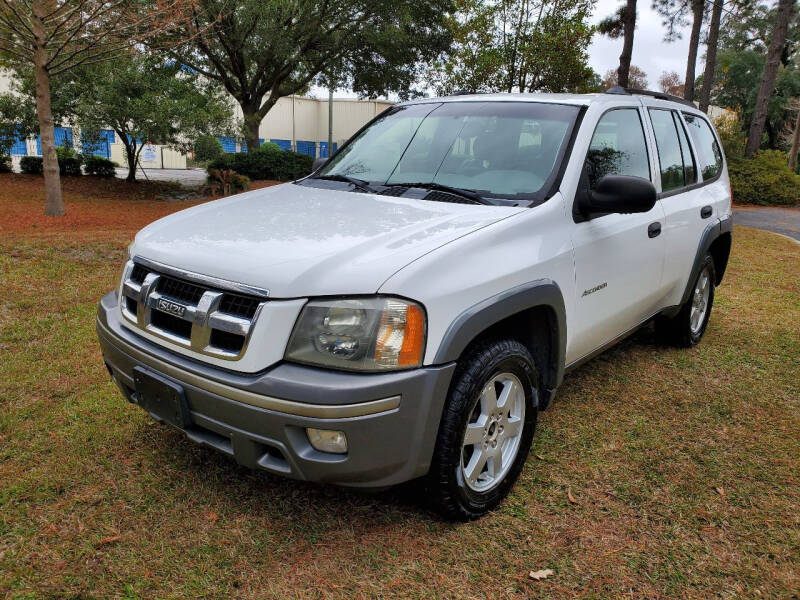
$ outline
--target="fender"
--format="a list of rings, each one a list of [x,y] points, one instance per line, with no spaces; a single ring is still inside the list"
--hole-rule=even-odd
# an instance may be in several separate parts
[[[683,294],[680,303],[675,306],[671,306],[661,312],[664,316],[671,317],[675,316],[688,301],[691,294],[693,284],[699,273],[702,259],[708,252],[714,241],[724,234],[730,234],[733,230],[733,220],[731,216],[727,215],[716,222],[708,225],[704,231],[701,237],[689,277]],[[719,269],[717,275],[717,285],[721,282],[727,263],[727,259],[725,264]]]
[[[701,238],[688,281],[681,301],[681,305],[685,304],[688,300],[691,294],[693,284],[699,273],[702,259],[706,254],[714,241],[723,234],[728,233],[732,233],[733,227],[733,222],[732,218],[729,214],[718,221],[707,226]],[[721,282],[725,270],[724,266],[717,275],[717,285]]]
[[[435,356],[434,363],[439,364],[456,361],[471,342],[485,330],[507,318],[531,308],[544,307],[550,309],[554,318],[548,319],[549,325],[551,356],[548,364],[541,374],[546,389],[542,390],[543,397],[539,399],[541,408],[545,407],[554,393],[555,389],[563,381],[566,352],[566,314],[563,296],[559,287],[554,281],[544,278],[520,285],[486,299],[467,309],[457,316],[447,329]]]

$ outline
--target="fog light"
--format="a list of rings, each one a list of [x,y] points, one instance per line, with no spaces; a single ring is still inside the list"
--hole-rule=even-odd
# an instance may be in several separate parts
[[[306,429],[308,438],[312,446],[319,451],[332,453],[343,454],[347,452],[347,440],[344,432],[335,430],[327,430],[311,428]]]

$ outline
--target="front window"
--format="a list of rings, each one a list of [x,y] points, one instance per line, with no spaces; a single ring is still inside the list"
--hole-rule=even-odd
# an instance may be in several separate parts
[[[527,102],[451,102],[415,104],[392,109],[372,123],[336,155],[315,177],[321,178],[358,179],[377,191],[412,183],[440,185],[475,192],[484,199],[541,200],[546,198],[557,177],[579,110],[577,106]]]

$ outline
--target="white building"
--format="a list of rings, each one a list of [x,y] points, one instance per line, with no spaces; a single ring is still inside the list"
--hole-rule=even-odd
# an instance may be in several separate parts
[[[260,138],[262,142],[274,142],[284,149],[291,149],[317,157],[328,157],[329,106],[327,98],[319,99],[297,96],[281,97],[260,124]],[[367,122],[394,104],[385,100],[366,100],[333,98],[333,136],[334,150]],[[75,148],[109,158],[122,166],[126,166],[124,146],[114,130],[105,130],[99,142],[83,147],[79,127],[56,127],[55,140],[57,145],[62,145],[66,138]],[[140,156],[140,163],[143,168],[186,168],[186,156],[165,146],[147,143]],[[25,155],[41,156],[41,141],[38,135],[27,139],[16,139],[11,149],[12,158],[15,164]],[[223,137],[220,141],[225,152],[247,151],[243,138]],[[7,72],[0,72],[0,92],[9,91],[11,79]],[[242,113],[237,103],[236,108],[237,117],[242,118]]]

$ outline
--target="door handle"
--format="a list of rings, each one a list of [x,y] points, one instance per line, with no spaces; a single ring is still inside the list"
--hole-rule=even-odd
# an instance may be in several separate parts
[[[648,237],[653,238],[657,237],[661,232],[661,222],[653,222],[648,227]]]
[[[701,207],[701,218],[705,219],[710,217],[712,215],[713,211],[712,206],[708,205]]]

